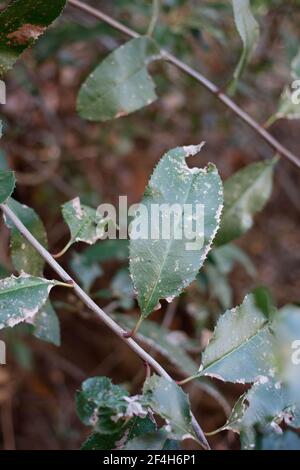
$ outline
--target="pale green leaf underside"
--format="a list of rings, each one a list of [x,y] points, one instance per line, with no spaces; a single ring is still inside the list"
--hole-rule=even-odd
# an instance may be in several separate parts
[[[131,40],[114,51],[100,63],[83,84],[78,95],[77,108],[80,116],[87,120],[96,121],[105,121],[126,115],[152,103],[157,97],[155,91],[155,86],[147,70],[148,63],[158,58],[161,53],[156,43],[151,39],[147,37],[140,37]]]
[[[82,205],[78,197],[66,203],[62,207],[62,213],[65,221],[69,226],[71,237],[69,245],[80,241],[92,245],[103,236],[104,230],[103,218],[99,215],[98,216],[96,210],[85,205]]]
[[[50,281],[45,279],[23,274],[18,277],[13,276],[0,280],[0,325],[2,329],[7,326],[12,327],[23,321],[31,321],[45,303],[47,300],[51,289],[58,283],[55,281]]]
[[[205,259],[218,228],[223,201],[222,184],[218,173],[214,165],[210,164],[204,169],[194,168],[190,169],[187,165],[185,159],[190,155],[197,153],[200,147],[191,146],[174,149],[165,154],[155,169],[142,200],[142,205],[147,211],[142,210],[135,218],[132,224],[130,246],[130,271],[138,296],[138,300],[143,318],[148,315],[158,306],[160,298],[170,300],[181,293],[195,278]],[[151,220],[151,206],[165,204],[170,208],[174,204],[179,204],[181,208],[185,204],[191,204],[193,217],[196,217],[196,205],[204,205],[204,234],[199,233],[190,241],[183,232],[180,240],[176,239],[176,233],[181,225],[171,223],[170,238],[163,239],[163,226],[167,227],[167,211],[162,210],[162,219],[166,224],[157,224]],[[159,227],[157,238],[149,236],[145,239],[137,237],[138,232],[148,226],[150,235],[151,228]],[[194,245],[192,250],[188,245],[191,241]]]
[[[11,171],[0,171],[0,204],[4,203],[11,195],[13,193],[15,185],[15,180],[14,173]]]
[[[243,43],[243,50],[238,64],[235,70],[233,75],[234,79],[231,85],[231,92],[234,92],[238,80],[243,72],[245,67],[249,61],[256,45],[259,37],[259,26],[251,11],[250,4],[250,0],[232,0],[233,5],[234,17],[235,23],[238,31]]]
[[[0,14],[0,76],[11,68],[22,53],[26,48],[33,45],[38,38],[45,30],[60,14],[65,5],[65,0],[51,0],[51,3],[47,0],[16,0]]]
[[[268,320],[256,305],[254,296],[250,294],[245,299],[242,305],[231,310],[226,311],[220,318],[215,329],[212,339],[206,348],[202,356],[202,364],[198,375],[205,375],[219,378],[220,380],[241,383],[250,383],[259,380],[266,380],[266,377],[272,377],[273,338],[268,325]]]
[[[227,180],[224,185],[224,209],[222,214],[221,225],[215,241],[215,245],[223,245],[239,237],[252,227],[253,223],[253,216],[258,212],[262,210],[271,195],[274,166],[277,160],[273,159],[269,161],[253,163],[237,172]]]

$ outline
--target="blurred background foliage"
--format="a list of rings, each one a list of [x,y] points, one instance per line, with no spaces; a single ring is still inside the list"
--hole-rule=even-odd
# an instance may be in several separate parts
[[[151,67],[160,99],[150,106],[125,118],[100,124],[83,121],[76,113],[76,97],[81,84],[94,66],[111,51],[127,39],[106,25],[69,6],[60,18],[5,78],[8,97],[7,104],[1,107],[1,118],[4,124],[4,136],[1,141],[0,168],[12,167],[17,173],[18,187],[15,197],[36,210],[47,228],[50,248],[54,254],[68,241],[68,230],[60,215],[60,205],[79,194],[84,203],[95,206],[102,202],[118,203],[118,195],[127,195],[129,204],[139,202],[154,166],[165,151],[178,145],[188,145],[206,141],[204,150],[190,162],[200,167],[210,161],[216,164],[224,180],[249,163],[274,156],[272,150],[256,135],[195,81],[168,64],[154,63]],[[21,326],[0,335],[7,343],[8,365],[0,368],[0,446],[5,449],[61,449],[78,448],[88,431],[81,425],[75,413],[74,393],[84,378],[96,375],[108,375],[134,393],[144,380],[144,370],[139,360],[99,322],[95,320],[73,294],[58,292],[51,296],[62,325],[62,344],[60,349],[30,336],[30,326]],[[257,216],[255,226],[236,243],[213,250],[197,280],[178,300],[155,313],[152,320],[168,329],[168,342],[174,347],[178,346],[198,362],[201,349],[206,345],[216,320],[224,309],[240,303],[246,293],[257,286],[266,285],[279,306],[299,300],[300,278],[299,189],[300,175],[288,162],[282,161],[277,165],[272,199],[262,213]],[[163,0],[155,37],[158,42],[224,89],[229,82],[241,52],[241,41],[234,24],[231,1]],[[290,82],[289,64],[299,49],[300,1],[256,0],[250,3],[262,31],[257,49],[239,84],[235,100],[260,123],[264,123],[275,111],[282,88]],[[61,262],[107,311],[118,316],[118,320],[128,322],[138,311],[127,269],[128,262],[127,243],[123,241],[107,241],[88,247],[78,244]],[[187,387],[203,428],[209,432],[225,423],[225,415],[245,387],[220,384],[211,380],[200,385],[195,383]],[[146,31],[153,6],[150,0],[89,1],[142,34]],[[280,120],[273,125],[272,132],[287,147],[299,155],[299,121]],[[9,255],[8,229],[0,222],[0,277],[12,271]],[[211,439],[215,449],[235,449],[239,447],[238,438],[231,433],[223,433]],[[159,359],[168,366],[174,377],[180,372],[165,355],[158,354]],[[266,437],[260,446],[268,445]]]

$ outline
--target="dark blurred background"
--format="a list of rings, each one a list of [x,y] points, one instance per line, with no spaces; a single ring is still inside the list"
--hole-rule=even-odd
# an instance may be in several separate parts
[[[210,161],[216,164],[224,180],[244,166],[258,160],[272,157],[274,153],[262,139],[234,116],[199,84],[170,65],[160,63],[151,66],[160,99],[156,103],[130,116],[106,123],[87,123],[76,114],[76,97],[81,83],[96,64],[112,50],[127,40],[122,34],[68,5],[63,15],[30,52],[26,52],[13,71],[6,76],[8,101],[0,110],[4,123],[4,136],[1,141],[0,162],[2,167],[8,165],[16,171],[18,183],[15,198],[35,209],[47,227],[51,252],[58,252],[68,239],[68,229],[61,218],[60,205],[79,194],[85,203],[95,207],[102,201],[116,203],[119,195],[127,195],[129,204],[139,202],[154,166],[165,151],[176,146],[196,144],[205,139],[206,145],[199,156],[193,158],[192,163],[200,167]],[[107,375],[136,393],[143,380],[144,370],[141,361],[86,310],[73,294],[59,291],[51,296],[61,321],[62,344],[59,348],[34,338],[22,326],[5,334],[8,347],[7,365],[0,367],[0,446],[4,449],[77,449],[89,431],[81,425],[75,411],[74,394],[84,379],[94,375]],[[235,265],[228,279],[232,305],[239,303],[245,294],[258,285],[268,286],[278,306],[299,301],[300,279],[299,187],[300,172],[283,159],[277,166],[272,197],[264,211],[257,216],[255,226],[237,244],[250,258],[258,273],[251,277],[241,265]],[[241,51],[241,42],[234,25],[230,2],[164,0],[155,36],[160,43],[223,88],[229,82]],[[275,112],[281,91],[290,81],[289,64],[299,47],[300,8],[297,1],[257,1],[251,2],[262,30],[259,46],[239,85],[235,100],[261,124]],[[171,318],[170,329],[187,333],[198,345],[209,334],[216,316],[224,310],[215,295],[193,286],[177,303]],[[225,423],[226,402],[232,405],[243,389],[232,385],[217,384],[220,395],[217,400],[195,384],[185,388],[190,392],[194,410],[204,430],[210,431]],[[142,33],[146,30],[151,12],[151,2],[147,0],[117,0],[113,2],[97,0],[88,2]],[[280,120],[271,127],[273,135],[296,154],[300,154],[300,121]],[[92,291],[106,292],[119,268],[128,266],[126,261],[112,259],[100,264],[104,274],[95,282]],[[9,272],[13,272],[9,256],[9,232],[0,221],[0,265]],[[229,433],[222,433],[211,440],[216,449],[239,448],[237,437]],[[60,262],[71,272],[72,253],[84,251],[87,247],[79,243]],[[114,300],[102,294],[97,301],[111,312],[115,309]],[[197,329],[189,313],[195,306],[202,322]],[[167,309],[165,305],[152,319],[161,323]],[[139,313],[135,302],[126,312]],[[176,375],[176,370],[160,357],[171,373]],[[55,275],[50,269],[46,269],[47,278]],[[200,355],[197,351],[193,357],[199,362]]]

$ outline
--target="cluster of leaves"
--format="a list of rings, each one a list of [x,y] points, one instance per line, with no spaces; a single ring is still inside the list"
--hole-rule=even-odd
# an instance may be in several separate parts
[[[120,386],[113,385],[110,379],[103,377],[90,378],[82,384],[82,390],[77,393],[76,399],[78,415],[84,424],[93,427],[93,432],[84,443],[82,449],[113,449],[136,450],[140,449],[155,450],[178,449],[178,441],[188,438],[198,440],[192,425],[192,421],[188,397],[176,383],[159,376],[154,375],[144,381],[143,394],[130,397],[127,391]],[[166,423],[159,427],[155,418],[160,418]]]

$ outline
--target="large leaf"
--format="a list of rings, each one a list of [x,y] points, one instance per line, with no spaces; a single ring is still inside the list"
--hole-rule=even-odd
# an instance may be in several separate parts
[[[237,172],[224,183],[224,208],[222,216],[220,229],[215,241],[216,245],[222,245],[231,241],[239,237],[252,227],[253,223],[253,216],[264,207],[270,196],[272,189],[272,180],[276,159],[268,161],[255,163],[248,166]]]
[[[205,259],[219,226],[219,221],[223,203],[222,192],[222,184],[218,173],[214,165],[210,164],[204,169],[188,167],[185,159],[190,155],[194,155],[200,150],[201,146],[192,146],[173,149],[164,156],[155,169],[143,198],[140,213],[136,215],[131,227],[130,239],[130,269],[132,277],[138,296],[142,317],[148,316],[158,305],[161,298],[170,300],[181,293],[195,278]],[[189,227],[194,230],[196,223],[200,225],[191,240],[184,231]],[[159,208],[159,221],[151,217],[151,212],[153,207]],[[191,210],[189,215],[186,209],[188,204]],[[153,228],[155,232],[154,236],[150,232]],[[203,209],[203,213],[197,209]]]
[[[158,414],[165,419],[168,425],[169,438],[177,440],[182,440],[189,437],[197,440],[192,424],[190,406],[188,397],[178,385],[174,382],[169,381],[165,378],[154,375],[147,379],[144,385],[144,391],[145,399],[154,412]]]
[[[245,67],[251,58],[251,56],[256,46],[259,36],[259,26],[252,13],[249,0],[232,0],[233,5],[234,17],[235,23],[238,31],[243,43],[243,50],[238,64],[234,72],[233,76],[233,80],[230,86],[230,92],[232,93],[236,90],[237,83]]]
[[[47,300],[51,289],[56,285],[62,284],[56,281],[50,281],[42,278],[30,276],[31,275],[23,274],[18,277],[13,276],[0,280],[0,325],[2,329],[7,326],[12,327],[20,322],[32,320]]]
[[[205,350],[202,356],[202,363],[199,371],[199,375],[205,375],[219,378],[221,380],[240,383],[248,383],[267,380],[267,376],[272,376],[273,347],[273,338],[269,326],[268,319],[256,304],[256,299],[254,294],[250,294],[245,298],[243,303],[238,307],[227,311],[220,317],[211,340]]]
[[[5,217],[6,224],[11,232],[11,253],[12,259],[15,269],[19,272],[23,271],[34,276],[42,276],[45,264],[44,260],[26,239],[22,236],[18,230],[8,217]],[[36,239],[47,249],[47,235],[43,224],[41,220],[34,210],[10,198],[7,204],[10,208],[17,216]]]
[[[22,53],[26,48],[33,45],[38,38],[45,30],[60,14],[65,4],[65,0],[51,0],[51,2],[44,0],[16,0],[0,14],[0,76],[11,68]]]
[[[147,70],[147,65],[152,61],[159,58],[160,51],[156,43],[151,39],[147,37],[141,37],[131,40],[111,53],[90,75],[81,87],[78,98],[77,106],[79,114],[85,119],[93,121],[105,121],[123,116],[135,111],[151,103],[156,99],[155,88],[154,84]]]
[[[15,180],[14,173],[11,171],[0,171],[0,204],[4,203],[11,195],[13,193],[15,185]]]

